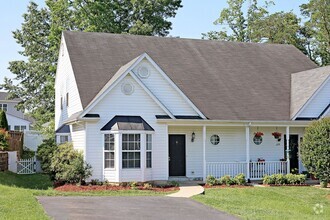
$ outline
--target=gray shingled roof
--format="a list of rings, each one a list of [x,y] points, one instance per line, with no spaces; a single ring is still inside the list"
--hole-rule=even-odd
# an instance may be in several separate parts
[[[6,92],[0,92],[0,100],[8,100],[8,93]],[[22,100],[18,98],[14,98],[16,99],[11,99],[11,101],[18,101],[18,102]]]
[[[228,120],[290,120],[290,100],[291,74],[298,72],[316,68],[315,64],[293,46],[285,45],[245,43],[199,40],[172,38],[153,37],[99,33],[64,32],[64,36],[68,49],[82,103],[84,108],[91,102],[96,95],[121,67],[145,52],[151,57],[185,94],[209,119]]]
[[[330,66],[326,66],[296,73],[291,75],[291,118],[293,118],[304,105],[313,95],[317,90],[330,75]]]

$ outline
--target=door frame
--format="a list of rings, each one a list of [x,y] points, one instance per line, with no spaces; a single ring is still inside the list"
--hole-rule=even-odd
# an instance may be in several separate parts
[[[184,135],[185,137],[185,177],[187,174],[187,142],[188,144],[187,139],[187,135],[188,137],[187,133],[181,132],[172,132],[167,134],[168,146],[168,152],[167,156],[168,166],[167,165],[168,171],[168,178],[171,177],[170,174],[169,163],[170,161],[168,160],[169,156],[169,148],[170,150],[169,143],[170,145],[169,140],[169,136],[172,135]]]
[[[302,135],[299,133],[289,133],[289,137],[291,135],[297,135],[298,137],[298,170],[300,174],[302,171],[302,167],[299,165],[302,163],[301,160],[300,149],[301,143],[301,139]],[[284,132],[283,137],[284,141],[283,146],[283,149],[286,143],[286,139],[285,138],[286,134]],[[284,152],[286,152],[286,149],[284,149]],[[286,156],[287,155],[284,155],[284,159]],[[290,168],[290,173],[291,171],[291,166]]]

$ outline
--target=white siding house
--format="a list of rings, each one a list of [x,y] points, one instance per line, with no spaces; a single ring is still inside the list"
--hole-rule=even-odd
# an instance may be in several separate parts
[[[330,97],[330,81],[323,75],[310,91],[302,104],[300,97],[306,85],[301,85],[304,81],[291,85],[291,73],[298,79],[300,71],[306,78],[311,77],[305,71],[321,71],[294,47],[282,45],[235,44],[228,42],[221,42],[95,33],[63,32],[55,86],[56,92],[55,125],[58,142],[72,141],[74,148],[84,153],[84,160],[92,166],[93,174],[91,178],[116,182],[167,180],[173,176],[183,176],[190,179],[205,180],[207,175],[222,176],[244,173],[247,179],[261,179],[265,174],[288,173],[292,169],[304,170],[299,153],[299,145],[306,126],[323,112],[323,116],[327,116]],[[321,74],[330,74],[330,69],[324,67]],[[273,132],[279,133],[279,137],[274,137]]]

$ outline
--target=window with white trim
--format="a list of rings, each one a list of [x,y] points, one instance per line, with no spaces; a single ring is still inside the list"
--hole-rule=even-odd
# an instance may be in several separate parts
[[[152,135],[150,134],[146,134],[146,168],[152,168]]]
[[[7,104],[4,104],[0,103],[0,109],[6,112],[8,108]]]
[[[140,161],[141,155],[141,135],[139,134],[122,134],[122,167],[123,169],[130,168],[140,168],[141,160]]]
[[[114,168],[115,166],[115,151],[114,144],[115,146],[114,138],[114,134],[104,134],[104,168]]]
[[[26,126],[20,125],[15,125],[14,128],[15,131],[21,131],[26,130]]]
[[[69,141],[68,139],[70,139],[68,137],[70,136],[66,135],[60,135],[59,138],[59,144],[63,144]]]

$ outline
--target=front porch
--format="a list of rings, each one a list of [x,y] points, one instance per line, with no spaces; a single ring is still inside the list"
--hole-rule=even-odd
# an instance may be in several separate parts
[[[272,123],[255,122],[227,123],[220,123],[196,126],[197,120],[195,122],[180,124],[176,122],[172,124],[168,123],[168,135],[178,135],[185,136],[185,154],[184,158],[185,176],[191,179],[201,179],[205,181],[207,176],[211,175],[217,178],[226,175],[234,176],[238,174],[243,173],[248,180],[260,180],[266,175],[290,173],[291,168],[297,168],[300,173],[304,170],[299,157],[299,150],[300,140],[303,135],[306,124],[292,122]],[[262,143],[257,143],[254,139],[255,132],[264,132]],[[277,139],[271,134],[275,131],[281,133],[281,137]],[[169,167],[171,167],[171,162],[172,158],[170,158]],[[168,176],[173,176],[170,171]]]

